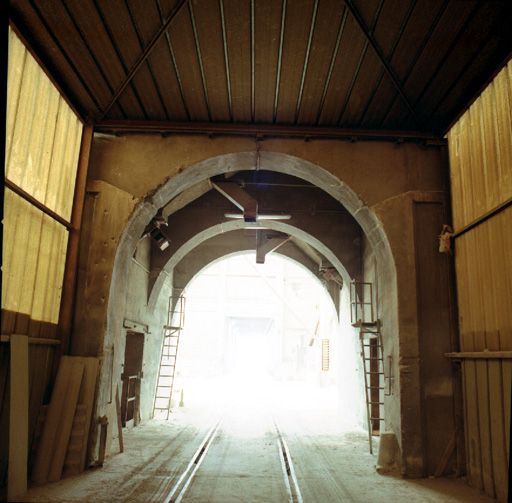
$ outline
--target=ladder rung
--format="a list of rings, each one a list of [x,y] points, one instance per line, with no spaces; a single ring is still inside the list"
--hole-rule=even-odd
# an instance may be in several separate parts
[[[373,389],[384,390],[384,387],[368,386],[365,387],[368,389]]]
[[[380,405],[384,405],[384,402],[375,402],[369,401],[371,402],[366,402],[371,405],[376,405],[376,404]]]
[[[374,360],[372,361],[379,360],[383,361],[383,357],[364,357],[363,360],[367,361]]]
[[[374,421],[372,420],[384,421],[384,418],[372,417],[369,419],[371,420]]]
[[[384,375],[384,372],[367,371],[364,372],[367,374],[375,374]]]

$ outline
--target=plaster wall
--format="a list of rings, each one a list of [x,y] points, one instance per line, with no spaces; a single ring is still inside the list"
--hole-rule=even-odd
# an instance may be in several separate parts
[[[397,144],[382,142],[366,142],[279,140],[260,141],[260,169],[274,169],[316,182],[345,205],[362,227],[375,255],[381,281],[383,331],[388,334],[387,348],[394,354],[395,394],[386,407],[387,427],[396,433],[401,447],[403,472],[409,476],[423,476],[424,458],[420,419],[421,415],[417,298],[412,201],[414,197],[437,197],[446,190],[447,159],[444,148],[427,148],[414,144]],[[128,254],[118,252],[116,260],[116,249],[133,249],[146,224],[159,208],[183,189],[207,177],[224,172],[255,168],[257,160],[255,140],[247,138],[206,138],[199,136],[127,136],[118,138],[101,136],[94,140],[89,176],[91,180],[101,180],[106,207],[117,207],[116,216],[104,221],[112,244],[104,249],[97,245],[103,241],[97,228],[89,237],[87,245],[101,255],[101,260],[93,259],[91,269],[85,274],[102,292],[100,298],[95,294],[88,308],[93,314],[74,335],[78,347],[87,332],[95,341],[88,344],[101,354],[104,348],[119,344],[119,328],[125,315],[125,305],[108,309],[109,298],[122,298],[127,282]],[[106,393],[100,389],[98,407],[104,406]]]

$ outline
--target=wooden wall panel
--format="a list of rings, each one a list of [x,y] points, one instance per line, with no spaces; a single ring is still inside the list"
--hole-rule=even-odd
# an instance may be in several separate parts
[[[82,124],[13,31],[9,31],[9,51],[5,172],[7,178],[66,219],[70,219],[82,129]]]
[[[469,360],[463,361],[463,368],[465,400],[466,440],[468,449],[468,480],[472,486],[483,490],[489,495],[503,502],[507,501],[509,445],[512,368],[512,360],[488,359]]]
[[[511,132],[512,116],[512,60],[507,65],[448,133],[452,187],[453,219],[456,230],[463,227],[512,197],[512,136]]]
[[[459,306],[459,315],[461,346],[461,351],[512,350],[512,311],[511,307],[512,291],[512,267],[510,258],[512,251],[512,207],[509,207],[481,225],[466,233],[456,240],[456,265]]]
[[[68,236],[67,230],[57,222],[52,219],[11,191],[6,188],[4,201],[3,246],[3,255],[2,308],[16,312],[25,313],[35,320],[57,323],[58,319]]]
[[[14,191],[17,186],[68,222],[72,211],[77,165],[83,127],[79,120],[13,31],[9,29],[9,50],[5,176],[13,184],[13,190],[4,190],[2,282],[2,316],[1,333],[29,336],[28,364],[29,368],[28,417],[27,440],[31,442],[40,408],[46,399],[50,384],[56,345],[43,339],[56,339],[69,232],[66,227]],[[9,339],[3,337],[0,349],[0,487],[5,487],[9,424],[9,367],[7,360]]]
[[[512,349],[512,207],[509,203],[512,197],[512,62],[509,63],[448,133],[454,226],[456,232],[455,249],[461,352],[476,352],[479,357],[462,358],[462,367],[468,479],[469,483],[501,501],[507,501],[512,371],[512,360],[509,353]],[[486,357],[486,351],[496,352],[494,358]]]

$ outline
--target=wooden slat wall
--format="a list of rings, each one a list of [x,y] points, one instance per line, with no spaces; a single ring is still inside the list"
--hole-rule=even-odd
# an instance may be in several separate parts
[[[448,133],[452,190],[453,220],[456,229],[466,226],[480,216],[512,197],[512,60],[507,65]]]
[[[450,163],[452,186],[452,198],[455,232],[512,198],[512,62],[509,62],[449,133]],[[510,206],[456,238],[455,250],[460,330],[460,347],[462,352],[507,351],[512,350],[512,208]],[[469,359],[462,362],[467,465],[470,484],[503,501],[507,501],[512,367],[512,359]]]
[[[10,30],[9,38],[8,93],[6,143],[5,177],[66,220],[70,220],[82,130],[82,125],[64,100],[15,34]],[[65,227],[11,190],[5,189],[4,196],[2,281],[2,314],[1,333],[24,335],[34,338],[56,339],[68,237],[68,232]],[[48,398],[55,349],[56,345],[30,344],[28,361],[29,371],[29,444],[32,440],[40,408]],[[6,484],[9,422],[9,343],[0,343],[0,470],[0,493]]]

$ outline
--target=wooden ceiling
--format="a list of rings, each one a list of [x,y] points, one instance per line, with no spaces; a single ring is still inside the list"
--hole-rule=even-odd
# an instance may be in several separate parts
[[[323,127],[429,132],[441,135],[509,57],[512,47],[512,1],[434,0],[11,0],[10,13],[14,26],[25,39],[78,112],[89,121],[154,121]]]

